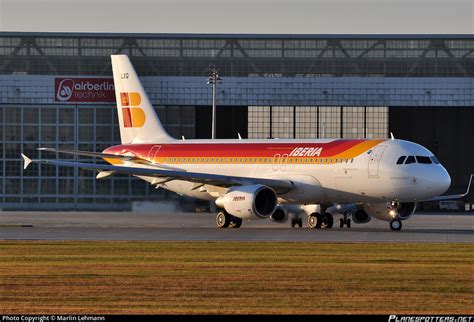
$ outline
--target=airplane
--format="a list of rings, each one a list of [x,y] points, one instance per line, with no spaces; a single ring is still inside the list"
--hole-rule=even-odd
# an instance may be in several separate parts
[[[48,159],[31,159],[22,153],[25,171],[31,163],[80,168],[97,171],[96,179],[103,179],[119,173],[135,176],[148,182],[152,185],[191,197],[211,201],[217,206],[216,225],[221,228],[239,228],[244,220],[256,220],[270,218],[278,222],[286,221],[289,212],[308,214],[307,223],[310,228],[332,228],[334,219],[330,207],[345,208],[344,213],[351,213],[354,222],[365,223],[373,217],[388,222],[391,229],[395,231],[402,230],[402,221],[411,217],[420,201],[460,198],[465,195],[440,196],[450,187],[451,180],[449,174],[433,153],[424,147],[415,143],[394,138],[388,139],[223,139],[173,139],[164,129],[127,55],[111,55],[119,120],[121,144],[98,152],[45,148],[38,150],[101,158],[108,164],[86,163]],[[351,226],[345,214],[339,225]],[[302,225],[299,216],[291,225]]]

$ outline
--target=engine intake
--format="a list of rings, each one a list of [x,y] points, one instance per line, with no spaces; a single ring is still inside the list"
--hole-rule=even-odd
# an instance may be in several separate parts
[[[279,223],[285,223],[288,219],[288,213],[287,209],[281,206],[278,206],[273,213],[270,218],[273,221]]]
[[[414,213],[416,209],[417,203],[415,202],[411,202],[413,203],[400,203],[396,209],[398,216],[401,220],[405,220],[411,217]]]
[[[398,218],[402,220],[406,220],[412,216],[416,209],[416,202],[410,203],[387,202],[385,203],[364,204],[364,209],[369,216],[377,218],[383,220],[389,221],[395,218]]]
[[[355,212],[352,216],[353,221],[358,224],[362,224],[367,223],[371,220],[371,218],[367,213],[366,211],[359,209],[355,211]]]
[[[242,186],[230,188],[226,194],[216,200],[216,204],[217,206],[225,209],[231,215],[244,219],[260,219],[267,218],[273,214],[277,205],[277,196],[273,189],[263,185],[249,185],[247,186]]]

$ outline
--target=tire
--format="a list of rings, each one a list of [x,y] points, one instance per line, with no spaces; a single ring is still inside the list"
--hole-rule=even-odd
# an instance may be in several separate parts
[[[344,226],[344,219],[340,218],[339,223],[340,221],[340,228],[343,228]]]
[[[390,222],[390,226],[391,230],[396,231],[400,231],[402,227],[402,222],[400,220],[396,219],[395,219]]]
[[[333,227],[334,220],[332,215],[331,214],[326,212],[322,215],[321,216],[321,226],[320,224],[321,229],[329,229]]]
[[[230,217],[226,212],[222,211],[221,211],[217,214],[216,219],[216,224],[218,228],[225,228],[229,227],[230,221]]]
[[[240,228],[242,224],[242,219],[237,217],[233,217],[229,224],[229,228]]]
[[[321,218],[320,214],[316,213],[314,213],[308,216],[308,227],[312,229],[319,228],[320,226],[320,218]]]
[[[303,222],[302,218],[299,218],[298,221],[298,227],[301,228],[303,227]]]
[[[291,227],[294,228],[295,228],[296,224],[297,224],[296,219],[292,218],[294,219],[291,219]]]
[[[351,228],[351,219],[347,219],[347,220],[346,224],[347,228]]]
[[[242,219],[239,218],[239,220],[235,226],[234,228],[240,228],[242,224]]]

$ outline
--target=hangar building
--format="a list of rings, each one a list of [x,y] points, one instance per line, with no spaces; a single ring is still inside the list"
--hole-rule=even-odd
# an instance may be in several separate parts
[[[37,146],[99,151],[119,142],[112,78],[110,55],[122,53],[130,56],[161,119],[169,133],[177,138],[209,138],[211,134],[211,88],[206,84],[209,68],[215,65],[222,79],[217,89],[217,138],[237,138],[239,134],[244,138],[388,138],[392,131],[397,138],[412,140],[429,148],[447,168],[452,178],[451,193],[463,191],[474,168],[474,51],[474,35],[309,35],[165,34],[35,33],[1,32],[0,37],[0,209],[129,209],[135,200],[168,200],[177,196],[154,188],[139,180],[120,175],[106,180],[95,180],[94,172],[43,166],[22,171],[20,156],[21,151],[32,157],[57,157],[46,152],[38,153]]]

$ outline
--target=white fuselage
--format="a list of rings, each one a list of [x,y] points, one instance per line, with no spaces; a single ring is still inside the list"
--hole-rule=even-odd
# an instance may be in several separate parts
[[[290,180],[296,187],[289,192],[278,195],[279,202],[295,204],[335,203],[384,202],[389,201],[412,202],[426,200],[442,194],[449,188],[450,178],[444,167],[438,163],[423,164],[419,163],[405,164],[397,164],[397,160],[402,156],[415,156],[433,157],[432,153],[424,147],[408,141],[398,140],[384,140],[356,156],[349,159],[333,157],[312,159],[307,158],[295,159],[278,153],[272,158],[262,162],[261,158],[240,156],[236,163],[229,162],[229,158],[209,158],[203,162],[195,162],[185,158],[168,158],[162,164],[192,172],[208,173],[253,178],[264,178]],[[196,188],[196,184],[188,181],[172,180],[158,186],[180,194],[201,199],[214,200],[226,192],[225,188],[206,185]],[[177,144],[209,144],[218,143],[245,144],[246,140],[191,140],[174,142]],[[260,142],[277,145],[290,142],[294,144],[295,140],[247,140],[251,142]],[[332,140],[297,140],[302,145],[324,143]],[[140,177],[151,183],[157,182],[155,178]]]

